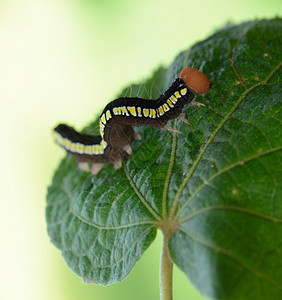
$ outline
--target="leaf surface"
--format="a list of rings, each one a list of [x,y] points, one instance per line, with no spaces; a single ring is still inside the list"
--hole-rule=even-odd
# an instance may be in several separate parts
[[[61,163],[48,190],[46,215],[49,235],[52,241],[61,251],[67,263],[73,271],[87,282],[107,285],[124,279],[154,239],[157,229],[169,224],[172,228],[169,243],[169,252],[174,263],[185,272],[193,284],[205,295],[218,299],[280,299],[282,295],[282,257],[281,253],[282,233],[281,172],[281,64],[282,24],[281,19],[248,22],[225,28],[179,55],[168,70],[161,68],[145,84],[129,86],[121,95],[156,99],[165,90],[184,67],[193,66],[207,75],[213,84],[212,89],[205,97],[198,97],[197,101],[205,103],[206,107],[186,106],[184,112],[192,126],[174,120],[170,124],[182,133],[155,130],[148,127],[136,128],[144,139],[132,143],[133,153],[121,170],[115,171],[109,164],[96,176],[79,171],[73,158],[67,156]],[[96,122],[84,131],[93,133]]]

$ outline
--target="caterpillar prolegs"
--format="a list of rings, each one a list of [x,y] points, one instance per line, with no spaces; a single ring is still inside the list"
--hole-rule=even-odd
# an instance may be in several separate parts
[[[183,107],[188,104],[193,105],[204,105],[193,100],[196,94],[204,94],[208,92],[210,88],[210,83],[207,77],[199,71],[193,68],[185,68],[181,72],[179,77],[172,84],[165,93],[155,100],[150,100],[138,98],[119,98],[114,100],[107,104],[99,118],[100,136],[93,136],[79,133],[69,126],[64,124],[58,125],[54,130],[54,140],[70,154],[74,156],[78,162],[80,169],[92,172],[95,176],[106,163],[112,163],[115,169],[120,168],[124,160],[132,153],[131,144],[134,140],[142,138],[134,131],[133,126],[149,126],[158,129],[163,129],[171,131],[176,131],[169,127],[167,122],[172,119],[178,118],[184,122],[189,124],[182,114]],[[92,163],[92,169],[89,168],[89,163]]]

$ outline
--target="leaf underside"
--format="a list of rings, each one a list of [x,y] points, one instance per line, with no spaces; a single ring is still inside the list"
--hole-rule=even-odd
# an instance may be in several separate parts
[[[72,270],[86,282],[107,285],[124,279],[155,238],[157,229],[163,226],[168,219],[173,224],[169,244],[169,250],[172,260],[188,277],[198,290],[209,297],[217,299],[282,299],[282,263],[281,140],[281,64],[282,24],[281,19],[248,22],[225,28],[179,55],[168,70],[161,68],[144,84],[130,86],[121,95],[156,99],[165,90],[184,67],[193,66],[208,76],[213,85],[211,91],[204,97],[198,97],[197,101],[205,103],[206,107],[186,106],[183,113],[192,125],[173,120],[170,124],[182,133],[172,133],[144,127],[135,128],[143,139],[132,143],[133,153],[120,170],[115,171],[111,165],[105,166],[97,176],[80,171],[72,157],[66,157],[61,163],[48,190],[46,214],[49,235],[53,243],[60,249],[65,260]],[[97,121],[84,130],[93,134]]]

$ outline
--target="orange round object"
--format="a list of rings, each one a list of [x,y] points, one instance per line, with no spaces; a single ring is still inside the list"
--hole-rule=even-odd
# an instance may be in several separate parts
[[[199,94],[205,94],[210,90],[210,86],[211,86],[210,82],[206,75],[205,75],[196,69],[194,68],[186,68],[181,71],[181,72],[179,76],[181,78],[185,81],[188,87],[191,91],[196,93]]]

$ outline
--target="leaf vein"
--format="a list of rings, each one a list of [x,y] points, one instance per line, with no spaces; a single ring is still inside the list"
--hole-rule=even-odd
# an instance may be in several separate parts
[[[253,156],[247,158],[243,160],[241,160],[234,164],[232,164],[229,166],[221,170],[213,175],[208,179],[204,181],[202,185],[200,185],[188,199],[186,202],[177,213],[175,217],[177,218],[191,202],[194,198],[196,194],[197,194],[205,187],[207,183],[211,182],[213,179],[226,172],[227,172],[236,167],[243,165],[243,164],[268,154],[278,151],[282,149],[282,147],[275,147],[277,148],[270,149],[266,151],[262,152],[259,153]]]
[[[175,164],[176,157],[177,141],[177,135],[175,131],[172,136],[172,144],[170,160],[168,168],[167,175],[165,181],[163,192],[163,199],[162,203],[163,207],[162,208],[163,218],[166,218],[167,216],[167,212],[168,202],[167,204],[168,199],[169,185],[170,187],[171,178],[173,174],[173,168]],[[177,124],[176,119],[174,123],[174,127],[176,130]]]
[[[182,224],[191,219],[196,217],[201,214],[209,211],[218,210],[234,211],[235,212],[246,214],[256,217],[261,218],[266,220],[271,221],[275,223],[282,223],[282,219],[274,217],[257,212],[251,211],[247,209],[239,207],[231,206],[217,205],[219,206],[212,206],[206,207],[191,214],[185,218],[179,220],[179,224]]]
[[[275,286],[282,290],[282,285],[275,281],[270,278],[263,273],[259,271],[254,269],[246,263],[241,260],[241,259],[237,257],[232,253],[228,251],[228,250],[218,246],[216,246],[195,236],[188,231],[182,227],[179,227],[179,229],[196,242],[216,252],[216,253],[220,253],[224,255],[232,260],[237,264],[238,264],[253,274],[257,279],[261,279],[262,278],[274,286]]]
[[[145,225],[150,224],[156,225],[158,223],[155,221],[151,221],[151,220],[139,222],[134,223],[130,224],[126,224],[117,226],[102,226],[94,223],[85,219],[81,216],[77,214],[71,209],[70,212],[81,221],[86,224],[97,229],[102,230],[116,230],[133,227],[141,225]]]
[[[226,115],[221,121],[217,127],[211,135],[202,149],[199,154],[197,158],[191,168],[186,177],[181,184],[177,193],[174,200],[170,215],[174,216],[176,212],[180,198],[186,186],[194,173],[200,162],[210,144],[212,143],[218,133],[229,119],[230,117],[233,113],[243,101],[249,93],[253,90],[258,87],[266,84],[275,73],[281,67],[282,63],[280,63],[275,67],[263,81],[256,84],[244,91],[241,96],[236,102],[229,112]]]
[[[130,251],[139,241],[147,232],[154,228],[154,226],[150,226],[152,227],[145,228],[147,229],[143,231],[134,242],[127,250],[122,256],[121,258],[117,260],[114,264],[111,265],[111,264],[103,266],[92,266],[92,267],[86,275],[85,277],[95,269],[104,269],[108,268],[112,269],[113,268],[121,262],[127,255]]]
[[[147,201],[138,188],[131,177],[127,169],[125,163],[123,168],[127,178],[131,186],[140,200],[148,210],[155,218],[156,220],[161,221],[161,217],[159,215],[155,210]]]

